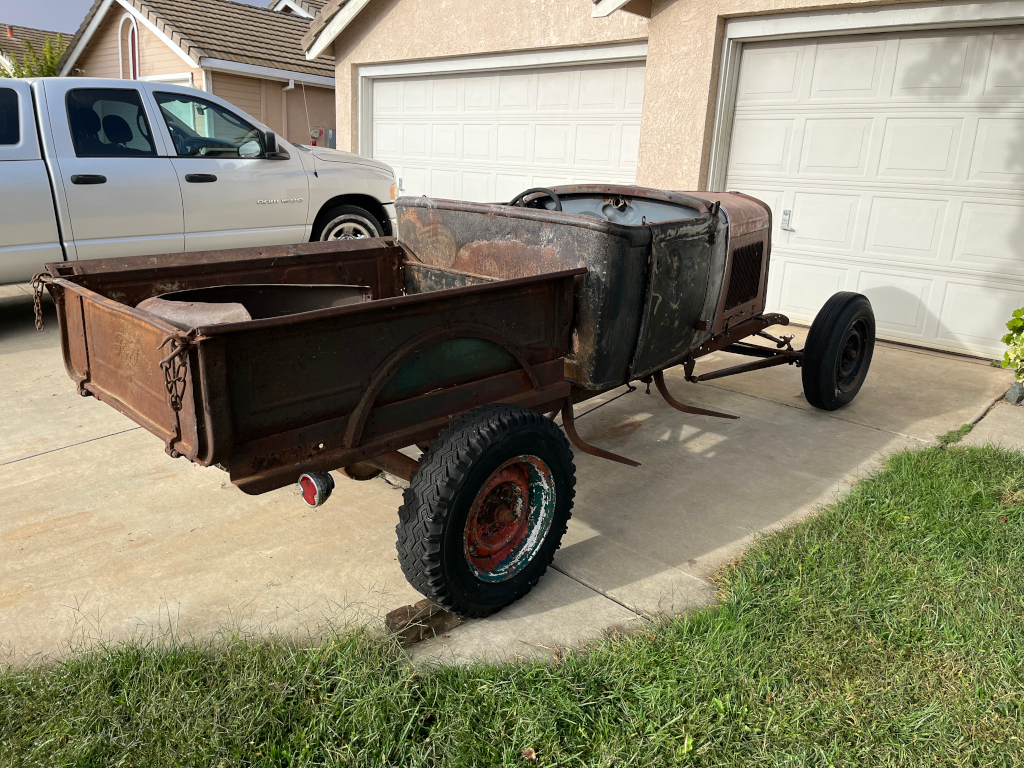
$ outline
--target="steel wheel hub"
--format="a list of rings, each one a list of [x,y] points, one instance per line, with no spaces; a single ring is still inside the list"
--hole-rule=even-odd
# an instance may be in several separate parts
[[[519,456],[507,461],[492,474],[477,493],[467,518],[464,536],[466,561],[475,575],[485,581],[503,581],[515,575],[532,560],[544,543],[554,517],[555,501],[554,479],[550,470],[542,460],[533,456]]]
[[[848,330],[846,340],[837,360],[836,385],[840,391],[847,391],[857,382],[868,347],[868,328],[863,320],[859,320]]]

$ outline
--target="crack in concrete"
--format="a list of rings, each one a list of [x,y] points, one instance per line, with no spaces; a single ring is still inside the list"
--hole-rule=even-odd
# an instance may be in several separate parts
[[[548,566],[553,570],[563,575],[595,593],[600,595],[622,607],[636,616],[648,622],[652,622],[652,618],[648,615],[627,604],[611,595],[599,589],[553,564]]]
[[[64,446],[6,462],[3,462],[0,466],[6,466],[48,454],[57,452],[82,445],[137,430],[143,428],[138,426],[117,432],[93,438],[76,443]]]

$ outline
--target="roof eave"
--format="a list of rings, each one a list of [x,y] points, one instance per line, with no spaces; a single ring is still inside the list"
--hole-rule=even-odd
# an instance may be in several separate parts
[[[314,34],[312,32],[303,39],[303,44],[306,49],[306,59],[312,61],[326,52],[332,45],[337,38],[368,4],[371,0],[349,0],[339,8],[335,14],[320,31]],[[325,11],[330,7],[326,6]]]

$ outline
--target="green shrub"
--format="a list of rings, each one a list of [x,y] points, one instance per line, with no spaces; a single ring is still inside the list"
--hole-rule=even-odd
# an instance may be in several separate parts
[[[1002,338],[1002,342],[1007,345],[1008,349],[1004,355],[1003,366],[1014,369],[1017,380],[1024,382],[1024,307],[1015,311],[1006,325],[1010,332]]]
[[[41,54],[37,53],[33,45],[27,41],[23,42],[27,53],[19,60],[15,57],[11,57],[11,68],[0,67],[0,77],[44,77],[57,76],[57,66],[68,45],[63,36],[58,33],[55,40],[51,38],[46,39]]]

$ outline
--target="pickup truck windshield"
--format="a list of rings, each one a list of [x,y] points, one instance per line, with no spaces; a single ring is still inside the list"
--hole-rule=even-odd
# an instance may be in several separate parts
[[[179,157],[256,158],[263,156],[263,149],[257,129],[232,113],[208,101],[177,93],[157,92],[155,96],[174,143]]]
[[[77,157],[155,157],[156,153],[149,124],[138,91],[131,89],[106,89],[82,88],[67,92],[67,103],[68,117]]]

